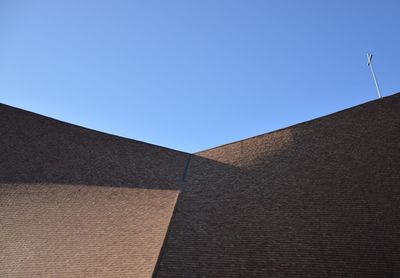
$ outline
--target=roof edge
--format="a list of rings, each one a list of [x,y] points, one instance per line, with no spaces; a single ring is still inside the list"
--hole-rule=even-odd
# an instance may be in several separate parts
[[[396,96],[400,96],[400,92],[396,92],[387,96],[362,103],[358,105],[347,108],[315,118],[314,118],[310,120],[298,123],[285,127],[258,135],[252,136],[242,139],[228,143],[217,146],[207,149],[203,150],[193,153],[195,155],[199,155],[208,151],[224,147],[249,140],[255,139],[256,138],[265,136],[278,132],[291,128],[303,125],[315,121],[325,118],[357,108],[365,105],[369,105],[376,102],[379,102],[385,99],[391,98]]]
[[[137,143],[155,147],[158,148],[171,151],[180,153],[188,155],[192,154],[187,152],[186,152],[154,144],[134,139],[122,136],[109,133],[102,131],[97,130],[71,123],[61,120],[47,116],[34,112],[30,111],[17,107],[6,104],[0,102],[0,109],[2,105],[3,106],[16,110],[18,110],[21,112],[34,115],[36,117],[44,118],[44,119],[57,122],[66,125],[79,128],[82,129],[92,132],[98,133],[104,135],[113,137],[125,140],[132,141]]]

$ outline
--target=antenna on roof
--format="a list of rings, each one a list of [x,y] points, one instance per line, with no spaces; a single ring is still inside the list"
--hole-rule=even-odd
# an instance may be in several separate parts
[[[382,97],[378,83],[375,75],[372,63],[372,59],[373,55],[368,53],[367,52],[368,64],[366,64],[370,67],[371,71],[374,81],[377,91],[379,98],[383,98]]]

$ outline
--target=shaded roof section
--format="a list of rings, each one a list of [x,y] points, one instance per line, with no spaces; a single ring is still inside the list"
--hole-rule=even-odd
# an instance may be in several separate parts
[[[400,93],[324,117],[274,132],[197,153],[192,160],[185,185],[180,195],[156,277],[396,277],[400,275],[400,220],[399,216],[400,200]]]
[[[148,188],[178,189],[188,157],[187,153],[177,151],[133,140],[111,135],[70,124],[2,104],[0,104],[0,150],[2,158],[0,162],[0,180],[4,182],[33,183],[45,182],[74,184],[120,186]]]

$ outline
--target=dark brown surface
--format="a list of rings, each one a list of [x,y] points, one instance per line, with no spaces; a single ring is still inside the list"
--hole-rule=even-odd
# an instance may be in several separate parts
[[[400,277],[400,93],[322,118],[274,132],[198,153],[192,160],[185,185],[180,195],[163,256],[156,277]]]
[[[178,194],[188,154],[110,135],[68,124],[32,113],[0,104],[0,277],[150,277],[154,269],[168,226]]]
[[[114,276],[149,277],[153,271],[154,277],[400,277],[400,93],[318,119],[274,132],[193,154],[187,168],[188,154],[81,128],[6,106],[0,106],[0,190],[0,219],[3,233],[0,240],[0,275],[13,277],[46,276],[110,277]],[[175,211],[157,266],[156,261],[178,195]]]
[[[179,189],[182,174],[189,154],[172,150],[141,142],[107,134],[76,126],[5,105],[0,104],[0,151],[1,155],[0,166],[0,181],[11,183],[38,183],[45,182],[92,185],[120,186],[140,188]]]

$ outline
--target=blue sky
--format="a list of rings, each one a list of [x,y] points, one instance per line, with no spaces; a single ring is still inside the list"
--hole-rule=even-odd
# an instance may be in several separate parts
[[[328,1],[186,0],[179,1],[57,0],[42,1],[0,0],[0,102],[94,129],[184,151],[193,152],[289,126],[372,100],[377,97],[372,78],[366,63],[366,52],[373,52],[375,69],[384,97],[400,90],[399,68],[400,62],[400,1]]]

